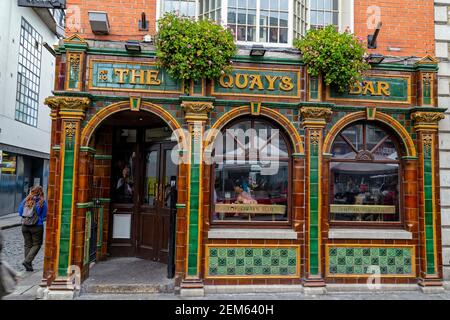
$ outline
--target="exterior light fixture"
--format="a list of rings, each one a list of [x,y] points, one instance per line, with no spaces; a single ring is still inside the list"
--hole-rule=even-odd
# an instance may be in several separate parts
[[[383,55],[379,54],[370,54],[367,58],[367,62],[371,64],[379,64],[386,58]]]
[[[141,52],[141,46],[139,42],[140,41],[130,40],[126,42],[125,47],[127,51],[132,52]]]
[[[141,20],[139,22],[139,30],[142,31],[148,31],[148,27],[149,23],[147,19],[146,21],[146,16],[145,12],[142,12],[141,15]]]
[[[89,21],[90,23],[91,29],[94,34],[102,35],[106,35],[109,34],[110,28],[108,18],[108,16],[106,12],[92,11],[94,12],[88,12]]]
[[[263,45],[253,45],[250,51],[250,56],[257,56],[261,57],[265,55],[266,50]]]
[[[377,26],[374,34],[372,35],[368,35],[367,37],[368,41],[368,45],[367,43],[369,49],[376,49],[377,47],[377,42],[376,44],[377,38],[378,36],[382,26],[382,22],[379,22]]]

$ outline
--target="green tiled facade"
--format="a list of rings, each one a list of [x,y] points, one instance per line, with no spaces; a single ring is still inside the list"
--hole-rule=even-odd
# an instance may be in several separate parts
[[[424,144],[423,150],[424,150],[424,170],[423,174],[424,192],[425,220],[425,240],[426,262],[426,266],[427,274],[436,274],[435,257],[434,229],[433,221],[434,219],[433,196],[434,198],[433,189],[433,176],[434,174],[432,156],[432,148]]]
[[[264,247],[209,247],[207,253],[208,257],[207,274],[208,277],[263,277],[265,276],[294,277],[298,276],[298,268],[299,258],[297,248],[293,247],[266,248]]]
[[[331,246],[327,248],[328,260],[328,276],[332,276],[347,275],[347,276],[371,274],[373,271],[373,266],[380,268],[380,274],[386,276],[402,276],[409,275],[413,276],[414,252],[412,247],[335,247]]]
[[[319,166],[320,161],[319,156],[320,149],[319,144],[310,140],[309,180],[309,231],[309,275],[319,275],[319,242],[320,244],[319,238],[320,234],[319,225],[320,221],[319,212],[320,201],[319,194],[319,185],[320,181]]]
[[[69,254],[70,252],[70,242],[72,218],[72,206],[73,186],[75,153],[74,148],[76,138],[74,134],[66,130],[66,134],[64,150],[64,162],[63,173],[62,197],[60,225],[59,255],[58,264],[58,275],[63,276],[67,275],[67,270],[69,266],[70,258]]]

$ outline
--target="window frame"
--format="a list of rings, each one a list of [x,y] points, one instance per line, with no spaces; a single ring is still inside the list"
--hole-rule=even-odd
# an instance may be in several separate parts
[[[398,137],[392,129],[385,125],[380,123],[373,123],[364,120],[354,122],[342,128],[336,136],[331,146],[331,151],[338,136],[348,129],[355,126],[360,125],[366,126],[371,125],[384,131],[389,137],[395,146],[397,152],[398,160],[387,161],[385,160],[367,160],[345,159],[333,158],[333,155],[327,162],[328,170],[328,201],[327,205],[328,213],[328,221],[331,228],[338,228],[342,227],[346,228],[381,229],[405,229],[404,196],[403,176],[404,166],[402,158],[404,155],[404,150],[403,146],[400,142]],[[331,191],[333,187],[333,182],[330,164],[334,162],[359,163],[393,163],[398,164],[398,181],[399,191],[398,202],[399,220],[391,222],[387,221],[378,222],[376,221],[337,221],[332,219],[331,214],[331,206],[334,195]]]
[[[223,133],[228,129],[241,122],[251,121],[251,128],[254,128],[254,124],[256,121],[265,123],[270,125],[274,128],[279,130],[280,138],[283,139],[287,147],[288,156],[286,160],[288,164],[288,177],[287,210],[287,217],[286,221],[270,221],[266,222],[256,221],[247,222],[243,221],[218,221],[213,218],[215,204],[214,199],[215,182],[216,176],[215,171],[215,163],[208,165],[210,168],[210,175],[211,179],[209,186],[210,190],[209,223],[212,228],[226,228],[231,229],[236,227],[250,229],[260,229],[261,227],[269,229],[291,229],[293,225],[293,216],[292,212],[293,202],[293,196],[292,192],[293,186],[293,181],[292,177],[293,171],[293,149],[292,144],[288,137],[288,133],[277,123],[265,117],[248,115],[234,119],[225,125],[220,131]]]

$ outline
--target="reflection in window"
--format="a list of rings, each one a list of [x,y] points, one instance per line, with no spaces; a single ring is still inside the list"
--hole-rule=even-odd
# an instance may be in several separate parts
[[[113,166],[113,198],[116,203],[133,203],[134,187],[134,177],[135,171],[134,162],[135,156],[136,158],[135,152],[129,151],[122,151],[115,156],[115,160]]]
[[[215,149],[215,163],[213,200],[214,206],[212,220],[217,223],[230,222],[250,223],[255,222],[279,222],[288,220],[289,178],[289,152],[285,138],[279,131],[279,129],[264,121],[249,120],[240,122],[224,130],[222,137],[216,140]]]
[[[329,25],[333,25],[337,26],[339,22],[339,4],[338,0],[311,0],[310,5],[311,5],[310,10],[310,27],[313,29],[321,28]]]
[[[338,221],[395,222],[400,222],[399,205],[400,193],[399,174],[400,166],[398,158],[397,148],[394,142],[394,137],[381,128],[363,123],[352,126],[344,130],[338,135],[333,144],[332,151],[333,158],[330,164],[330,191],[331,199],[330,210],[331,220]]]
[[[222,19],[221,18],[221,0],[200,0],[200,17],[202,18],[206,18],[218,22],[216,23],[220,23]]]
[[[163,0],[162,3],[162,12],[163,14],[167,12],[173,12],[178,15],[180,16],[195,17],[196,15],[196,0]]]
[[[237,41],[261,42],[274,43],[288,43],[288,26],[289,14],[288,7],[289,1],[279,0],[228,0],[227,26],[233,33]],[[258,14],[257,8],[260,9]]]

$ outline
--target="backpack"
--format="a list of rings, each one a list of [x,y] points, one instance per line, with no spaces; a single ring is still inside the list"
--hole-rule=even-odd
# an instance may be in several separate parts
[[[37,215],[36,205],[32,205],[34,206],[31,208],[30,208],[25,205],[23,210],[22,219],[22,225],[29,226],[35,226],[38,221],[38,213]]]

